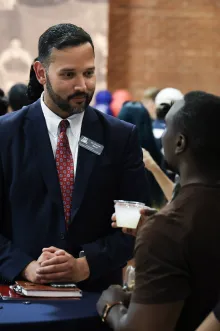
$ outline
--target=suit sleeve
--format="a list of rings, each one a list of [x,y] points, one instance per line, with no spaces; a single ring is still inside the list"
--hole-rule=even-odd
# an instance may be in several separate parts
[[[124,234],[120,229],[114,229],[111,234],[92,243],[86,244],[83,247],[90,269],[90,279],[97,279],[107,273],[124,266],[133,256],[135,238],[132,236]],[[144,171],[144,165],[142,159],[142,152],[138,143],[138,139],[136,127],[133,126],[126,147],[124,151],[123,162],[121,173],[121,179],[119,191],[119,195],[120,199],[126,200],[143,202],[149,206],[150,202],[148,187]]]
[[[3,222],[5,222],[4,215],[5,215],[4,210],[6,207],[7,201],[6,203],[4,191],[5,190],[4,186],[4,182],[3,169],[1,159],[0,161],[0,283],[8,283],[13,282],[16,278],[21,272],[33,259],[33,258],[29,256],[17,248],[13,244],[6,236],[2,234]]]

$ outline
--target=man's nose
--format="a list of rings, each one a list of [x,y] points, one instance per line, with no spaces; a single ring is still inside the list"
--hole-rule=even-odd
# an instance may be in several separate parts
[[[77,76],[74,83],[74,88],[77,93],[77,91],[80,92],[86,92],[87,90],[86,81],[85,83],[85,78],[81,75],[79,76]]]

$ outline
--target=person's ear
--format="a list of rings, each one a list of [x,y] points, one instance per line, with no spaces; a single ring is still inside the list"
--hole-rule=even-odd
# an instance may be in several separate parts
[[[34,69],[37,79],[38,80],[40,84],[44,85],[46,82],[46,70],[44,66],[43,66],[41,62],[37,61],[33,64]]]
[[[186,137],[184,135],[180,134],[179,134],[176,140],[176,143],[175,154],[179,154],[185,151],[187,144]]]

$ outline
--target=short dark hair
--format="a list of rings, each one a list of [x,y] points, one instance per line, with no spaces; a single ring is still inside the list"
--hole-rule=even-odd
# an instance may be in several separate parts
[[[13,85],[9,91],[8,94],[9,105],[10,105],[13,111],[19,110],[20,109],[24,106],[28,105],[30,103],[28,99],[27,92],[27,87],[25,84],[19,83],[14,85]]]
[[[208,173],[212,173],[220,178],[220,142],[219,135],[220,113],[220,97],[201,91],[193,91],[186,94],[184,98],[185,103],[181,110],[174,116],[174,121],[175,129],[177,130],[186,136],[187,142],[193,158],[199,167]]]
[[[89,34],[82,29],[82,28],[77,26],[70,23],[61,23],[63,24],[58,24],[50,27],[40,36],[38,44],[38,55],[39,61],[46,65],[50,63],[49,59],[53,48],[60,50],[69,47],[74,46],[78,46],[89,42],[94,50],[93,42]]]

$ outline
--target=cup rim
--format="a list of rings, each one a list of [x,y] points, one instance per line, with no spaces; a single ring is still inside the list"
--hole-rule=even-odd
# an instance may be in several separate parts
[[[144,208],[145,204],[141,202],[133,201],[119,200],[114,200],[115,205],[117,203],[126,204],[130,205],[128,204],[135,206],[136,205],[143,206]]]

